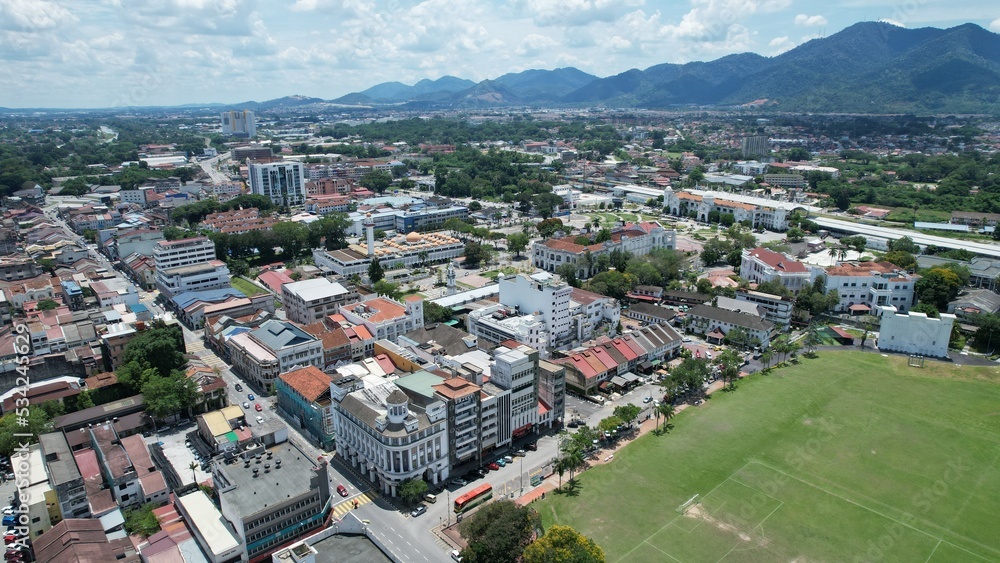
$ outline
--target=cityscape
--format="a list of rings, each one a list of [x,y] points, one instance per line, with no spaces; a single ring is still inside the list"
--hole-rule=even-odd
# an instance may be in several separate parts
[[[992,6],[954,8],[929,0],[911,6],[828,9],[752,0],[740,6],[697,0],[673,15],[643,2],[489,2],[463,8],[446,1],[349,3],[298,0],[281,9],[252,2],[160,2],[130,10],[112,1],[90,8],[52,1],[0,2],[0,47],[12,62],[0,103],[0,463],[5,561],[186,563],[744,561],[997,561],[1000,550],[992,513],[1000,503],[996,411],[1000,396],[1000,16]],[[67,77],[47,91],[41,85],[54,71]],[[142,56],[158,61],[154,70],[134,70]],[[216,66],[212,54],[245,64]],[[313,73],[324,65],[341,79]]]

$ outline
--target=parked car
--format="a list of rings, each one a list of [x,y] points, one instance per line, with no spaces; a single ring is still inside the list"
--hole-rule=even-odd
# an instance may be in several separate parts
[[[492,462],[487,465],[488,470],[489,469],[494,471],[499,470],[500,466],[496,463]]]
[[[337,492],[343,497],[347,497],[349,494],[347,489],[343,484],[339,484],[337,487]]]
[[[464,486],[468,484],[468,481],[465,479],[460,477],[453,480],[454,484],[458,486]]]
[[[460,554],[460,550],[452,550],[451,555],[452,560],[460,563],[463,559]]]
[[[537,451],[537,443],[535,442],[531,442],[526,445],[526,449],[532,451]]]
[[[521,457],[525,456],[526,454],[525,450],[523,449],[519,449],[514,452],[514,456]]]
[[[652,398],[648,396],[643,399],[644,404],[645,403],[649,403],[652,402]]]
[[[506,465],[506,462],[502,457],[495,462],[498,466],[503,467]]]
[[[415,517],[419,516],[423,514],[427,511],[427,507],[425,505],[421,505],[411,511],[410,516]]]
[[[508,455],[503,458],[503,461],[508,464],[511,463],[513,463],[513,457]]]

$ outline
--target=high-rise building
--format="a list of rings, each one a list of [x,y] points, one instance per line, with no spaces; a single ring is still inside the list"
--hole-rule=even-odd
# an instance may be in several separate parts
[[[250,186],[252,193],[268,197],[276,206],[291,206],[304,204],[306,195],[305,184],[305,172],[304,165],[299,162],[252,163],[249,166],[249,172]]]
[[[225,111],[221,113],[222,134],[226,135],[243,136],[251,138],[256,136],[256,132],[255,117],[253,112],[248,110],[241,111]]]
[[[742,155],[744,158],[763,157],[770,154],[770,149],[767,135],[756,135],[742,138],[741,143]]]

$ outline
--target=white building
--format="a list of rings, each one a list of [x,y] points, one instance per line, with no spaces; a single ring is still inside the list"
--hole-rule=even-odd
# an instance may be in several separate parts
[[[448,477],[450,466],[449,443],[447,427],[447,410],[444,402],[435,400],[425,405],[412,404],[410,399],[393,381],[362,388],[350,382],[343,387],[339,386],[336,375],[330,388],[335,410],[334,421],[337,455],[381,489],[383,493],[396,496],[398,487],[402,482],[412,478],[421,478],[433,486],[443,483]]]
[[[787,256],[762,247],[743,250],[739,276],[752,283],[777,282],[787,289],[795,296],[812,282],[812,274],[805,265]]]
[[[906,313],[915,302],[914,289],[919,276],[912,275],[889,262],[863,262],[857,263],[846,262],[827,268],[820,273],[826,277],[826,291],[837,290],[840,300],[834,311],[862,314],[877,310],[882,306],[892,306],[902,313]]]
[[[664,191],[664,207],[670,215],[693,218],[702,222],[708,222],[710,214],[714,211],[724,214],[732,214],[736,222],[747,222],[754,228],[765,228],[776,231],[784,231],[788,229],[788,220],[795,211],[809,212],[818,211],[817,208],[791,202],[770,200],[746,195],[693,189],[676,192],[668,186]]]
[[[516,439],[530,432],[538,422],[538,367],[539,355],[537,350],[524,345],[518,345],[512,348],[501,346],[494,350],[494,359],[492,366],[490,382],[504,390],[510,390],[510,424],[512,437]]]
[[[304,164],[296,162],[256,163],[251,161],[248,169],[251,193],[268,197],[275,205],[287,207],[304,204],[306,197]]]
[[[775,324],[782,330],[787,330],[790,326],[794,305],[794,300],[788,297],[784,297],[750,290],[736,290],[736,299],[754,304],[762,308],[764,312],[763,318]]]
[[[204,291],[231,287],[230,271],[225,263],[219,260],[213,260],[205,262],[156,271],[156,288],[167,298],[191,291]]]
[[[880,306],[880,325],[877,346],[881,350],[939,358],[948,358],[948,344],[956,317],[952,314],[942,313],[938,319],[930,318],[926,314],[912,311],[907,314],[898,313],[894,306]]]
[[[621,227],[616,227],[611,230],[611,240],[605,242],[588,245],[576,244],[576,237],[552,238],[534,242],[531,248],[532,262],[535,266],[553,273],[563,264],[572,264],[577,268],[577,278],[586,279],[597,273],[596,259],[601,255],[610,255],[615,249],[629,252],[634,256],[645,255],[658,248],[676,248],[675,231],[664,229],[658,222],[643,222],[639,223],[629,223]]]
[[[357,294],[351,292],[339,283],[330,281],[326,278],[315,278],[313,279],[283,284],[281,290],[283,303],[289,320],[303,324],[309,324],[321,320],[327,316],[338,312],[340,306],[348,302],[351,295],[356,298]]]
[[[500,304],[513,308],[526,315],[531,314],[538,315],[549,329],[553,339],[552,345],[571,334],[570,309],[570,299],[573,288],[552,274],[540,273],[529,276],[524,274],[509,277],[499,276],[500,294]]]
[[[223,135],[232,135],[249,137],[251,138],[256,136],[255,116],[253,112],[248,110],[239,111],[234,110],[221,112],[220,116]]]
[[[203,552],[211,563],[222,563],[231,561],[241,558],[245,552],[243,544],[240,538],[232,532],[222,514],[204,492],[197,489],[187,494],[177,497],[176,505],[179,511],[185,518]]]
[[[387,297],[377,296],[358,303],[340,306],[339,311],[352,325],[364,325],[368,331],[378,340],[387,339],[394,342],[397,337],[424,325],[423,312],[423,302],[421,297],[413,295],[404,298],[405,304]]]
[[[194,238],[175,240],[171,241],[159,240],[153,248],[153,259],[157,272],[168,269],[211,261],[216,259],[215,246],[211,240],[205,237],[194,237]]]

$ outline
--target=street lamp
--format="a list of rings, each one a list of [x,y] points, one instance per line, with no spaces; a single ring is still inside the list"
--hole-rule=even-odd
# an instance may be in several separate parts
[[[519,476],[520,490],[520,495],[524,496],[523,495],[523,461],[524,457],[520,456],[519,458],[520,462]]]

